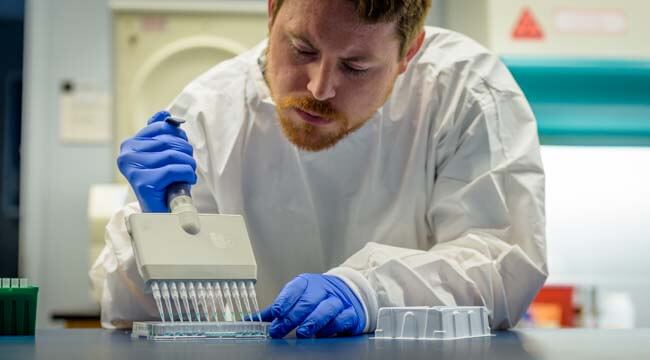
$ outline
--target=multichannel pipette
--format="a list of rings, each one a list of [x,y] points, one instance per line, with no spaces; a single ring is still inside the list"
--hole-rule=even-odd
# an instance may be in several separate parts
[[[127,218],[127,227],[132,239],[138,271],[150,288],[159,311],[162,322],[232,322],[248,320],[261,320],[254,284],[256,280],[257,267],[243,217],[237,215],[199,214],[192,201],[189,183],[174,183],[167,189],[167,200],[172,214],[154,213],[133,214]],[[185,121],[171,117],[165,120],[176,127]]]

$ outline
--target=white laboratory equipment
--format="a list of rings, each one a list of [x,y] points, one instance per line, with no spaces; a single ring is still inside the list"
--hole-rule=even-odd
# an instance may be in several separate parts
[[[487,308],[482,306],[434,306],[432,307],[387,307],[379,309],[374,339],[393,340],[456,340],[470,338],[491,336]]]
[[[459,31],[473,38],[490,49],[501,55],[549,56],[629,59],[650,58],[650,43],[647,39],[650,27],[647,16],[650,12],[650,2],[635,0],[600,0],[594,1],[570,0],[444,0],[444,26]]]
[[[151,115],[167,106],[191,80],[218,63],[241,53],[252,47],[265,38],[268,31],[266,2],[248,1],[132,1],[112,1],[111,6],[113,18],[115,145],[117,150],[121,142],[142,128]]]

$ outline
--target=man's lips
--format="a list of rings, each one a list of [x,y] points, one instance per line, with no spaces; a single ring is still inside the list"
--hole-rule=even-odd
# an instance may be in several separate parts
[[[321,126],[326,125],[332,122],[332,120],[318,116],[297,108],[294,108],[298,115],[305,121],[313,125]]]

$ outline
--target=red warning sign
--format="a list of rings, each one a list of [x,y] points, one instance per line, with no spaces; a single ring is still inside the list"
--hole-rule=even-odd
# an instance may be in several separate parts
[[[533,15],[532,11],[526,8],[522,13],[512,34],[513,39],[518,40],[541,40],[544,38],[544,34],[542,30],[537,21]]]

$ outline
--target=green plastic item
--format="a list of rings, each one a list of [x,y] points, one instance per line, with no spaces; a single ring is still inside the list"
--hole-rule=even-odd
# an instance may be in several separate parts
[[[26,287],[0,288],[0,336],[25,335],[34,335],[37,304],[38,287],[34,286],[28,286]]]

